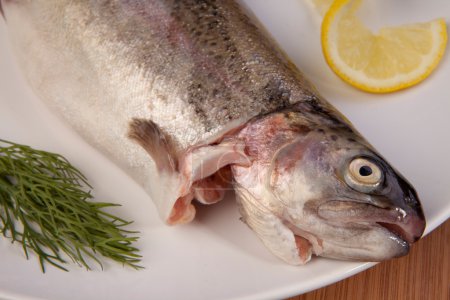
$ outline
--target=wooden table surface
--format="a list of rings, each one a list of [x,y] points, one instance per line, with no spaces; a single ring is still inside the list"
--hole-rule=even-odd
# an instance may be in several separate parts
[[[373,300],[441,300],[450,300],[450,267],[449,263],[450,241],[450,220],[446,222],[414,245],[407,256],[381,263],[372,268],[347,279],[326,287],[305,294],[290,298],[287,300],[325,300],[329,299],[338,300],[356,299]]]

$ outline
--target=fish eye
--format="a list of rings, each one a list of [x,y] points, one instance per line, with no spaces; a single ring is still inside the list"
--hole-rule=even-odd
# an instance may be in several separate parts
[[[351,160],[345,173],[345,180],[348,185],[354,189],[361,192],[371,192],[378,188],[382,183],[384,178],[383,173],[379,165],[372,160],[367,158],[359,157]]]

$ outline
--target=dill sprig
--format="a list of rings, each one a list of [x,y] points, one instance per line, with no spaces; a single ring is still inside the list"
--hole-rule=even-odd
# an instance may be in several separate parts
[[[102,263],[97,254],[137,269],[142,267],[138,265],[141,257],[138,253],[138,249],[131,244],[139,238],[127,234],[133,235],[138,232],[122,229],[131,223],[104,211],[103,209],[120,205],[108,203],[91,202],[92,196],[90,192],[85,190],[91,188],[83,174],[73,166],[61,155],[35,149],[0,139],[0,231],[4,236],[21,243],[24,252],[28,260],[30,250],[37,254],[42,271],[45,272],[45,262],[66,271],[68,270],[62,265],[67,263],[66,258],[60,254],[65,253],[72,261],[91,270],[88,260],[96,261],[103,269]]]

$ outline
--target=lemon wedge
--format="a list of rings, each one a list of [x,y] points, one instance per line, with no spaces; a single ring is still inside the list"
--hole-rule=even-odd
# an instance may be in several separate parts
[[[355,14],[361,2],[360,0],[335,0],[325,15],[322,25],[321,41],[325,58],[328,64],[339,77],[350,84],[365,91],[377,93],[392,92],[406,88],[418,83],[428,77],[438,64],[444,53],[447,42],[447,32],[445,22],[442,18],[425,23],[418,23],[394,27],[383,28],[376,34],[370,31]]]

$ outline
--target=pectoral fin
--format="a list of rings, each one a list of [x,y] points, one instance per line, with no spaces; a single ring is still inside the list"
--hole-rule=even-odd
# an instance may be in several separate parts
[[[178,159],[174,152],[174,148],[170,141],[157,125],[150,120],[137,119],[133,119],[129,125],[128,137],[138,143],[152,158],[156,166],[157,173],[151,181],[144,185],[144,187],[156,206],[160,216],[165,222],[169,224],[190,222],[195,217],[195,209],[191,203],[194,194],[189,192],[189,183],[187,183],[178,171]]]
[[[137,119],[133,119],[129,126],[128,137],[134,140],[146,150],[154,160],[158,170],[168,172],[177,172],[177,158],[174,153],[174,147],[171,145],[169,140],[156,124],[150,120]]]

